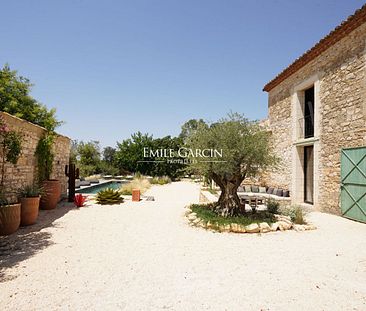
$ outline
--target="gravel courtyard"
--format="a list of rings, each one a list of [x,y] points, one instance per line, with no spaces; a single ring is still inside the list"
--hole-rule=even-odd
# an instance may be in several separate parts
[[[0,238],[0,292],[1,310],[218,310],[366,310],[366,225],[330,215],[313,212],[309,217],[319,230],[303,232],[288,231],[257,235],[224,233],[219,234],[188,226],[183,217],[183,208],[186,204],[198,202],[199,190],[197,185],[189,182],[178,182],[164,186],[154,186],[148,193],[155,196],[156,202],[127,202],[120,206],[94,206],[78,209],[63,206],[53,211],[42,211],[38,225],[19,230],[13,237]]]

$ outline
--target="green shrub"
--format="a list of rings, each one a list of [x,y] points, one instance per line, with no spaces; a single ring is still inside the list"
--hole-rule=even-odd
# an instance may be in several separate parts
[[[295,205],[288,208],[283,209],[281,212],[281,214],[288,216],[290,216],[291,220],[296,224],[306,224],[305,215],[306,215],[306,211],[302,208],[299,206]]]
[[[278,201],[271,199],[268,200],[267,208],[268,212],[272,213],[273,214],[278,214],[280,205]]]
[[[81,177],[85,177],[89,176],[94,175],[96,171],[96,167],[93,165],[87,165],[80,163],[77,164],[77,165],[79,169],[80,173],[79,173]]]
[[[96,200],[97,203],[103,205],[108,205],[119,204],[123,202],[123,198],[118,190],[113,190],[115,189],[107,188],[109,189],[102,190],[97,193]]]
[[[300,207],[299,206],[295,206],[293,210],[293,216],[291,216],[292,221],[296,224],[306,224],[305,218],[305,214],[304,210]]]
[[[167,176],[163,176],[159,177],[155,177],[151,179],[150,183],[153,184],[164,185],[170,183],[171,183],[171,179]]]
[[[100,172],[103,175],[111,175],[115,176],[119,174],[119,169],[114,166],[111,164],[105,161],[100,161],[97,167],[96,171]]]
[[[213,204],[190,204],[190,209],[197,214],[197,216],[205,223],[209,222],[213,224],[222,225],[227,225],[233,223],[244,225],[248,225],[252,223],[257,223],[266,222],[270,224],[276,221],[273,216],[273,215],[264,211],[259,211],[255,214],[249,213],[239,216],[228,217],[224,217],[218,214],[214,210],[215,208]]]

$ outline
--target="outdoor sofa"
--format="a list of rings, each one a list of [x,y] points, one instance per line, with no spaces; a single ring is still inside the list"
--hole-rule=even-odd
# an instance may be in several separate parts
[[[250,196],[262,197],[263,198],[270,199],[274,199],[289,198],[290,196],[290,191],[279,188],[269,187],[265,187],[253,185],[244,185],[238,187],[238,194]]]
[[[290,201],[290,193],[288,190],[284,190],[280,188],[266,187],[259,186],[253,185],[244,185],[239,187],[237,192],[239,197],[241,201],[247,203],[251,205],[257,206],[257,204],[265,204],[265,202],[269,200],[282,201]]]

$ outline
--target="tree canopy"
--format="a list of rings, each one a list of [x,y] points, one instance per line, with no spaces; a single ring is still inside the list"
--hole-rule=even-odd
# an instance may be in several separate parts
[[[149,175],[156,176],[168,176],[173,179],[180,177],[184,172],[187,165],[185,164],[183,159],[176,155],[172,161],[168,161],[168,159],[163,157],[157,157],[154,159],[162,162],[157,162],[153,163],[152,169]],[[153,142],[154,149],[173,150],[178,151],[183,145],[183,141],[181,138],[177,137],[166,136],[166,137],[154,139]]]
[[[272,152],[269,133],[259,126],[258,122],[250,121],[240,114],[233,113],[215,123],[208,126],[199,126],[197,130],[191,135],[187,141],[187,145],[193,149],[212,149],[220,151],[223,157],[209,157],[202,160],[193,161],[190,166],[195,170],[215,181],[221,190],[221,194],[215,209],[224,216],[233,216],[241,213],[241,206],[237,191],[238,187],[246,177],[254,176],[262,170],[276,164],[277,159]]]
[[[85,142],[82,141],[78,142],[73,142],[72,150],[71,154],[73,158],[80,170],[80,174],[83,178],[100,172],[99,168],[101,160],[100,146],[98,141],[93,141]]]
[[[129,138],[117,143],[117,150],[115,156],[116,165],[121,169],[131,172],[138,172],[142,174],[147,174],[151,171],[152,167],[152,162],[141,162],[149,160],[144,158],[144,148],[152,148],[153,144],[153,139],[152,135],[146,134],[142,134],[140,131],[131,135],[131,138]]]
[[[181,126],[181,132],[179,136],[184,141],[195,133],[199,127],[207,127],[207,125],[203,119],[190,119]]]
[[[104,148],[103,153],[103,160],[107,162],[108,163],[112,164],[114,162],[115,158],[116,149],[112,147],[108,146]]]
[[[90,141],[86,142],[82,141],[72,141],[70,156],[70,162],[76,164],[80,171],[80,177],[87,177],[96,174],[117,175],[121,172],[116,166],[114,157],[115,149],[111,147],[105,147],[102,153],[100,145],[98,141]]]
[[[161,138],[154,139],[152,135],[139,133],[138,132],[131,135],[131,138],[124,140],[118,144],[115,156],[115,162],[119,169],[128,171],[133,173],[138,172],[142,174],[153,176],[168,176],[174,179],[181,175],[185,166],[187,166],[183,163],[178,161],[172,163],[168,163],[167,159],[163,157],[144,157],[144,147],[153,150],[164,149],[168,150],[169,149],[178,150],[183,144],[182,138],[168,136]]]
[[[17,71],[11,70],[7,63],[0,71],[0,110],[4,111],[23,119],[46,128],[51,131],[63,123],[56,118],[56,109],[47,109],[47,107],[40,103],[30,96],[30,93],[32,85],[28,79],[21,76],[18,76]]]

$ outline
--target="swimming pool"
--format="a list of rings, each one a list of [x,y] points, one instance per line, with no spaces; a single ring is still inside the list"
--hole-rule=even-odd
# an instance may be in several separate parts
[[[99,191],[104,190],[108,188],[111,188],[115,190],[119,189],[122,185],[123,184],[128,182],[124,181],[110,181],[100,184],[92,185],[86,188],[76,190],[76,193],[91,194],[97,194]]]

